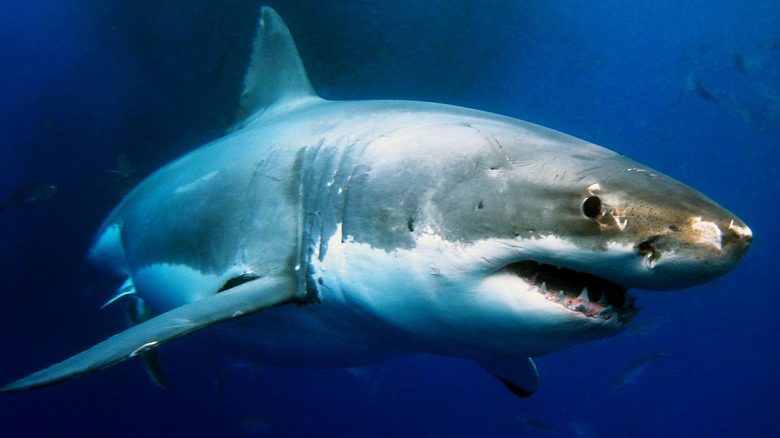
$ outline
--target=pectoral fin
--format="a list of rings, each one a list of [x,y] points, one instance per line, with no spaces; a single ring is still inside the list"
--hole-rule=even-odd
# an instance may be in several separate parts
[[[6,392],[24,390],[61,382],[95,372],[155,348],[169,341],[200,329],[268,308],[295,302],[294,289],[287,280],[275,278],[260,278],[253,281],[177,308],[134,326],[108,339],[77,355],[2,387],[0,391]]]
[[[529,397],[538,389],[539,377],[535,364],[531,358],[502,358],[497,357],[478,361],[486,371],[498,378],[506,387],[516,395],[520,397]]]

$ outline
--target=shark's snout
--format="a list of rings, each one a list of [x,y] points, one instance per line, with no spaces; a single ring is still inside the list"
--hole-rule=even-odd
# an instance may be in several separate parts
[[[730,251],[738,255],[738,260],[742,258],[752,242],[752,230],[744,223],[740,220],[735,218],[729,222],[729,224],[726,228],[726,232],[723,238],[724,246]]]
[[[650,274],[647,283],[641,286],[650,289],[678,289],[708,282],[731,271],[745,255],[752,241],[752,230],[739,219],[735,217],[719,220],[706,220],[699,216],[691,216],[681,224],[669,226],[667,230],[647,237],[636,245],[635,251],[642,258]]]
[[[702,284],[724,275],[736,267],[747,251],[752,240],[752,233],[749,227],[735,215],[711,199],[694,189],[674,179],[620,156],[615,156],[602,160],[601,171],[590,173],[597,182],[588,186],[587,193],[580,193],[582,215],[599,228],[597,232],[588,234],[595,242],[606,241],[611,249],[604,252],[604,258],[592,272],[627,287],[654,290],[675,290]]]

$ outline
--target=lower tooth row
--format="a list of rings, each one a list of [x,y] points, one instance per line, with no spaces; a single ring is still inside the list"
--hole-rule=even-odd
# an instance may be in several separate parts
[[[598,312],[596,316],[602,319],[607,320],[611,318],[615,311],[614,306],[610,305]],[[588,307],[583,303],[569,306],[567,307],[571,310],[587,313]],[[565,293],[561,290],[555,296],[555,302],[562,302],[566,297]],[[586,302],[590,302],[587,295],[587,287],[583,291],[577,299]],[[607,305],[605,294],[602,295],[598,302],[601,305]],[[546,283],[543,283],[539,288],[541,292],[548,293]],[[553,295],[548,295],[548,300],[553,299]],[[584,293],[585,298],[582,297]]]
[[[588,288],[584,287],[581,293],[577,298],[578,300],[586,302],[591,302],[589,295]],[[600,298],[597,303],[605,307],[608,304],[606,294],[602,293]],[[542,282],[538,289],[541,293],[545,293],[545,294],[550,292],[547,287],[546,282]],[[563,290],[560,290],[556,296],[556,299],[560,301],[565,298],[565,294]]]
[[[605,320],[610,318],[614,312],[614,308],[610,305],[599,312],[597,316],[600,318],[605,319]]]

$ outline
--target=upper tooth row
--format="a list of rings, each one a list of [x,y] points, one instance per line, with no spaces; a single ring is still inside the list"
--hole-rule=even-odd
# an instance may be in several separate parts
[[[587,286],[582,289],[580,295],[576,298],[586,302],[590,302],[589,292]],[[608,302],[605,293],[602,293],[598,302],[599,304],[607,306]],[[548,292],[548,288],[546,282],[542,282],[539,288],[541,292]],[[558,293],[557,298],[560,300],[564,299],[565,295],[563,289]]]

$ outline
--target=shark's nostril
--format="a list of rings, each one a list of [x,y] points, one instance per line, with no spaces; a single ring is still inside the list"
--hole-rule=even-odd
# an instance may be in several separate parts
[[[661,256],[660,252],[657,251],[655,246],[653,243],[656,239],[656,237],[652,237],[640,243],[636,246],[637,253],[646,259],[647,264],[650,269],[654,268],[656,263]]]
[[[655,251],[653,246],[649,241],[645,241],[640,243],[637,247],[637,251],[640,255],[645,256],[652,256]]]

